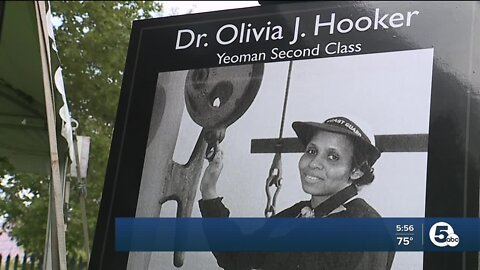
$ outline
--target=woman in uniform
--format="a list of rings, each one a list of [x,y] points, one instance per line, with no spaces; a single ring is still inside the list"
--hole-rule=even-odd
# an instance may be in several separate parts
[[[302,189],[310,196],[310,200],[297,203],[274,216],[275,217],[296,217],[335,218],[346,217],[353,218],[380,217],[377,211],[364,200],[356,197],[357,193],[362,186],[369,184],[373,181],[374,177],[372,166],[380,156],[380,152],[372,143],[365,133],[352,121],[344,117],[333,117],[321,123],[313,122],[294,122],[292,126],[301,142],[305,146],[305,150],[298,163]],[[394,252],[291,252],[273,253],[261,252],[257,253],[241,252],[230,253],[226,252],[214,252],[218,264],[225,269],[318,269],[380,270],[390,269],[393,261]],[[228,217],[230,213],[216,192],[216,185],[223,166],[222,162],[223,154],[220,150],[206,169],[200,185],[202,198],[199,202],[200,209],[203,217]]]

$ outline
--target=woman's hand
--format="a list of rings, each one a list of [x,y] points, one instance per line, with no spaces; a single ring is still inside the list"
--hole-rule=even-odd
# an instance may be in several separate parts
[[[200,185],[200,189],[203,200],[213,199],[218,197],[216,190],[216,186],[221,172],[223,168],[223,152],[218,148],[212,161],[210,161],[203,175]]]

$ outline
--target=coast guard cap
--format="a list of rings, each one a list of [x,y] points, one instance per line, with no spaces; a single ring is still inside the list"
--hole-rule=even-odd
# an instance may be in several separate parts
[[[344,134],[353,137],[355,142],[362,146],[363,150],[366,151],[368,164],[373,165],[380,156],[380,151],[374,144],[374,137],[370,138],[363,132],[361,128],[348,118],[342,117],[334,117],[326,120],[322,123],[314,122],[303,122],[297,121],[292,124],[292,126],[302,144],[306,146],[309,142],[311,138],[317,130],[322,130],[335,133]]]

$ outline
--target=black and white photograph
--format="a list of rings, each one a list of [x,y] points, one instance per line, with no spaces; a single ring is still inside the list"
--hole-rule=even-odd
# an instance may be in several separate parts
[[[427,163],[427,147],[434,49],[415,50],[329,58],[234,66],[159,73],[137,208],[136,217],[174,217],[220,215],[215,209],[228,208],[232,217],[268,217],[281,213],[289,217],[312,215],[316,217],[425,217],[425,203]],[[423,261],[422,252],[382,252],[371,256],[363,252],[358,261],[353,260],[347,269],[420,269]],[[127,269],[175,269],[173,252],[131,252]],[[182,265],[182,269],[221,269],[210,252],[187,252],[174,258]],[[326,260],[320,253],[310,255],[318,262],[328,263],[335,269],[342,269],[345,257],[330,254]],[[335,206],[321,213],[316,207],[330,197],[335,198]],[[289,259],[275,260],[287,269],[292,269],[290,263],[299,261],[298,255]],[[255,265],[269,270],[274,264],[267,258],[271,265]],[[316,269],[306,257],[307,269]],[[211,140],[199,147],[198,139]],[[309,214],[303,206],[311,206]],[[183,187],[185,181],[192,185]]]

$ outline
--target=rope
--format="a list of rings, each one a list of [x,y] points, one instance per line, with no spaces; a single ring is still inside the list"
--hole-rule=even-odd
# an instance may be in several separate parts
[[[275,146],[276,152],[269,171],[269,175],[266,182],[265,189],[267,197],[267,204],[264,213],[266,217],[270,217],[275,214],[275,210],[276,200],[281,188],[282,173],[281,152],[282,145],[281,144],[285,119],[287,103],[288,99],[290,83],[292,67],[293,63],[291,60],[289,64],[285,94],[283,106],[282,117],[281,119],[279,137],[277,143]],[[270,193],[269,186],[275,185],[276,189],[274,194],[273,199]]]
[[[293,64],[293,60],[289,62],[289,67],[288,71],[286,87],[282,114],[280,130],[279,135],[279,139],[281,139],[283,134],[283,130],[284,126],[286,111],[287,104],[289,91],[291,77],[291,73]]]

